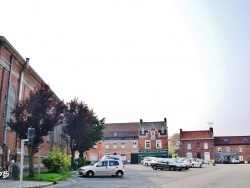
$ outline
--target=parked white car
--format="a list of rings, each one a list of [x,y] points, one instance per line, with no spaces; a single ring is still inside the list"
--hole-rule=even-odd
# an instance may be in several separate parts
[[[151,164],[152,160],[156,158],[157,157],[145,157],[143,163],[144,166],[151,166]]]
[[[81,167],[78,171],[79,175],[88,176],[86,177],[99,176],[114,176],[121,177],[124,175],[125,169],[124,165],[121,160],[108,159],[104,159],[99,161],[98,161],[91,164],[90,165]]]
[[[240,164],[240,160],[238,159],[233,158],[231,162],[231,163],[236,164]]]
[[[202,165],[202,161],[201,163],[200,159],[196,158],[188,158],[187,160],[192,164],[191,167],[200,167],[201,169]]]

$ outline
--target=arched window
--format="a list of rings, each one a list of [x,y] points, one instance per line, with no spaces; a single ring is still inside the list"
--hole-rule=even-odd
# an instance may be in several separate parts
[[[13,110],[15,107],[16,94],[14,86],[12,85],[10,89],[9,97],[8,102],[9,102],[7,107],[7,111],[6,118],[8,122],[11,118],[11,114]]]

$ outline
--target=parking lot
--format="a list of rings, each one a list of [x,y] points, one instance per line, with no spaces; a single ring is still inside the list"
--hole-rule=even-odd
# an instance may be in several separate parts
[[[204,164],[202,168],[192,168],[188,170],[176,171],[164,171],[160,170],[154,171],[151,167],[147,167],[140,164],[136,165],[129,165],[125,165],[126,169],[124,176],[122,178],[110,177],[98,177],[88,178],[79,176],[77,173],[71,178],[68,181],[62,182],[52,187],[77,187],[100,188],[125,188],[129,187],[134,188],[169,188],[173,187],[198,188],[222,187],[231,188],[239,187],[244,188],[249,188],[250,186],[249,176],[250,172],[250,165],[246,164],[219,164],[215,166]]]

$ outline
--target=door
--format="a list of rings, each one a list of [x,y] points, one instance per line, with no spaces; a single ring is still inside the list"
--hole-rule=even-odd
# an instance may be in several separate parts
[[[96,166],[95,171],[95,175],[98,176],[107,176],[108,174],[108,160],[106,160],[99,162]]]
[[[204,152],[204,162],[207,161],[205,162],[210,161],[210,152]]]
[[[107,173],[109,174],[107,175],[116,175],[116,173],[119,169],[119,161],[115,160],[109,160],[109,164]]]
[[[192,158],[192,152],[187,152],[187,158]]]

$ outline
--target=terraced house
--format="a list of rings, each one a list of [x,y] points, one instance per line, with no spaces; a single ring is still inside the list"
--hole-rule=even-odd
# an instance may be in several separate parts
[[[214,160],[215,156],[214,151],[214,140],[213,129],[211,126],[208,130],[186,131],[182,131],[184,130],[180,129],[180,135],[181,149],[182,157],[195,158],[200,158],[204,160],[204,162],[207,162],[211,160]]]
[[[43,80],[35,71],[29,64],[29,58],[24,59],[17,51],[8,41],[4,36],[0,36],[0,115],[4,121],[0,121],[0,169],[5,166],[5,162],[13,158],[19,163],[20,147],[20,141],[17,137],[15,132],[12,132],[6,124],[11,118],[11,112],[14,107],[18,101],[23,99],[27,97],[30,91],[38,87],[42,84],[46,84]],[[61,128],[58,126],[44,139],[45,141],[41,150],[41,155],[43,156],[47,154],[54,147],[58,147],[63,146],[60,135]],[[58,100],[60,99],[54,94],[55,99]]]
[[[239,159],[241,162],[242,163],[250,163],[250,136],[217,136],[215,137],[214,138],[214,142],[216,157],[216,162],[220,162],[218,161],[222,158],[227,158],[228,161],[232,161],[233,158]]]

